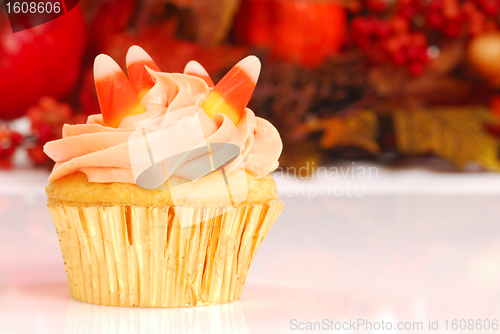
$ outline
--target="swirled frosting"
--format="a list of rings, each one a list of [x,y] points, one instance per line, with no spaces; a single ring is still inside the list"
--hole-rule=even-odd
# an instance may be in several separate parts
[[[150,71],[156,83],[143,98],[141,102],[145,110],[143,113],[126,117],[121,122],[117,128],[104,126],[102,114],[88,116],[87,124],[71,125],[64,125],[61,139],[47,143],[44,147],[45,153],[56,162],[52,172],[49,177],[50,182],[76,172],[82,172],[87,175],[88,181],[101,183],[116,182],[135,183],[129,151],[129,138],[134,130],[147,124],[156,131],[168,132],[175,131],[175,135],[167,136],[171,142],[163,142],[165,136],[156,138],[159,142],[148,144],[158,146],[173,147],[186,145],[194,135],[190,127],[184,125],[195,119],[200,123],[206,143],[232,143],[240,148],[245,170],[257,178],[263,177],[278,167],[278,161],[282,148],[282,141],[275,127],[266,120],[255,116],[252,110],[246,108],[242,118],[237,125],[225,114],[218,114],[212,118],[208,117],[201,106],[207,95],[211,90],[203,79],[188,74],[155,72]],[[237,168],[235,163],[224,168],[229,172]],[[170,176],[176,176],[175,169]],[[183,164],[194,162],[189,160]],[[181,164],[177,170],[183,169]]]

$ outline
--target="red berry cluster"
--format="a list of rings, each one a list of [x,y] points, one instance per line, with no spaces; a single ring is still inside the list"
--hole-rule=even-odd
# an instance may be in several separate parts
[[[28,155],[35,164],[40,165],[47,165],[51,164],[51,160],[49,158],[43,151],[43,145],[49,141],[61,138],[62,132],[62,128],[65,123],[75,122],[81,122],[85,120],[76,119],[73,115],[72,109],[68,104],[60,103],[55,99],[48,97],[43,97],[38,104],[27,109],[26,116],[31,120],[32,139],[31,143],[27,149]]]
[[[467,0],[463,1],[457,0],[433,0],[428,2],[421,0],[398,0],[396,8],[396,13],[410,20],[414,20],[419,15],[423,15],[427,27],[441,32],[448,37],[456,37],[462,33],[468,33],[473,36],[489,31],[499,30],[496,22],[500,9],[500,2],[497,0]]]
[[[364,10],[367,10],[374,13],[381,13],[385,11],[389,8],[389,0],[345,0],[344,3],[346,8],[349,12],[354,14],[358,14]]]
[[[462,26],[464,21],[464,17],[457,0],[432,0],[424,11],[427,26],[433,29],[440,31],[449,37],[457,37],[462,30]]]
[[[16,150],[21,144],[23,140],[23,136],[17,132],[13,131],[6,125],[0,125],[0,168],[12,168],[12,158]]]
[[[396,3],[396,9],[395,7],[396,14],[408,20],[413,20],[417,15],[421,13],[426,4],[425,0],[397,0]],[[431,2],[435,0],[431,0]]]
[[[485,32],[498,30],[498,16],[500,13],[500,1],[494,0],[396,0],[394,6],[389,6],[389,0],[350,0],[347,7],[350,12],[358,14],[362,12],[370,14],[378,14],[385,13],[391,15],[398,15],[412,22],[416,21],[420,22],[420,27],[427,27],[441,32],[448,37],[456,37],[463,32],[468,33],[474,36]],[[423,17],[425,21],[419,19]]]
[[[375,13],[380,13],[388,9],[388,2],[384,0],[366,0],[366,7],[371,11]]]
[[[471,0],[465,2],[462,7],[466,22],[468,23],[470,35],[475,36],[485,32],[498,30],[498,25],[496,20],[500,12],[500,3],[496,0]]]
[[[367,17],[359,16],[354,18],[351,23],[351,41],[364,52],[371,62],[379,64],[389,61],[398,66],[406,66],[410,74],[414,76],[419,76],[424,72],[428,57],[427,53],[428,43],[427,38],[421,33],[410,31],[410,24],[407,18],[401,15],[396,15],[386,21],[376,17]]]
[[[11,130],[6,123],[0,123],[0,168],[11,168],[13,164],[12,159],[14,154],[18,148],[25,148],[31,160],[37,165],[52,166],[52,162],[48,156],[43,152],[43,147],[47,142],[61,138],[62,132],[62,128],[65,123],[85,123],[86,117],[82,114],[74,115],[70,106],[64,103],[60,103],[56,100],[50,97],[46,97],[41,99],[37,105],[31,107],[27,110],[26,115],[31,123],[31,132],[28,136],[24,137],[20,134]]]
[[[485,32],[498,30],[498,21],[500,13],[500,0],[397,0],[394,5],[390,5],[388,0],[350,0],[355,4],[347,7],[355,15],[350,24],[351,42],[363,51],[372,63],[379,64],[389,61],[396,65],[407,67],[410,74],[417,76],[424,72],[428,58],[428,41],[423,32],[434,36],[437,31],[448,37],[467,36],[474,36]]]

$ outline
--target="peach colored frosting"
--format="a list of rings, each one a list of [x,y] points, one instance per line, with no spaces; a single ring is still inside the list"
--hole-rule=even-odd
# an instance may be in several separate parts
[[[262,118],[256,117],[252,110],[247,108],[237,127],[227,115],[219,114],[210,119],[200,107],[206,96],[212,88],[208,87],[204,80],[187,74],[151,72],[156,80],[155,86],[146,94],[141,102],[146,112],[124,118],[117,128],[104,126],[101,114],[89,116],[86,124],[72,125],[64,125],[62,139],[47,143],[44,148],[45,153],[56,162],[55,166],[49,178],[49,182],[76,172],[82,172],[87,175],[89,182],[118,182],[135,183],[130,160],[129,137],[134,130],[154,120],[155,124],[154,130],[166,132],[176,129],[176,136],[170,136],[172,142],[149,143],[169,147],[181,146],[190,141],[191,131],[187,128],[179,134],[179,126],[184,130],[183,125],[195,118],[199,120],[206,143],[231,143],[239,146],[245,170],[259,179],[278,167],[278,159],[282,150],[282,142],[278,132],[272,124]],[[236,163],[226,167],[226,173],[237,168]],[[177,175],[175,171],[168,177]]]

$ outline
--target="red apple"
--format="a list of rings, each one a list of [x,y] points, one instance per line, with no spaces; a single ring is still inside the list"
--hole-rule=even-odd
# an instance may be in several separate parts
[[[41,97],[46,96],[61,98],[71,92],[78,79],[87,36],[83,14],[78,5],[67,13],[53,20],[30,29],[14,33],[12,31],[5,11],[0,11],[0,119],[9,120],[23,116],[28,107],[37,103]]]

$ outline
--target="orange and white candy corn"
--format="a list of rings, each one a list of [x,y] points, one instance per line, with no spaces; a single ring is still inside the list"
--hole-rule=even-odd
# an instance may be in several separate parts
[[[202,65],[196,61],[192,60],[187,63],[184,70],[184,74],[186,74],[198,77],[202,79],[206,82],[209,87],[214,87],[214,83],[208,73]]]
[[[94,64],[94,79],[99,103],[105,126],[114,127],[118,127],[121,121],[125,117],[142,113],[144,110],[137,97],[135,90],[125,74],[114,60],[111,57],[101,54],[96,57]]]
[[[159,72],[161,70],[145,50],[138,46],[134,45],[129,48],[126,57],[127,70],[130,81],[140,101],[148,91],[153,87],[155,83],[149,72],[147,71],[146,66],[155,71]]]
[[[260,73],[261,64],[258,58],[254,56],[248,56],[235,65],[217,84],[211,92],[207,96],[201,108],[206,112],[209,117],[213,117],[217,114],[222,113],[227,115],[237,125],[250,99],[253,92]]]

